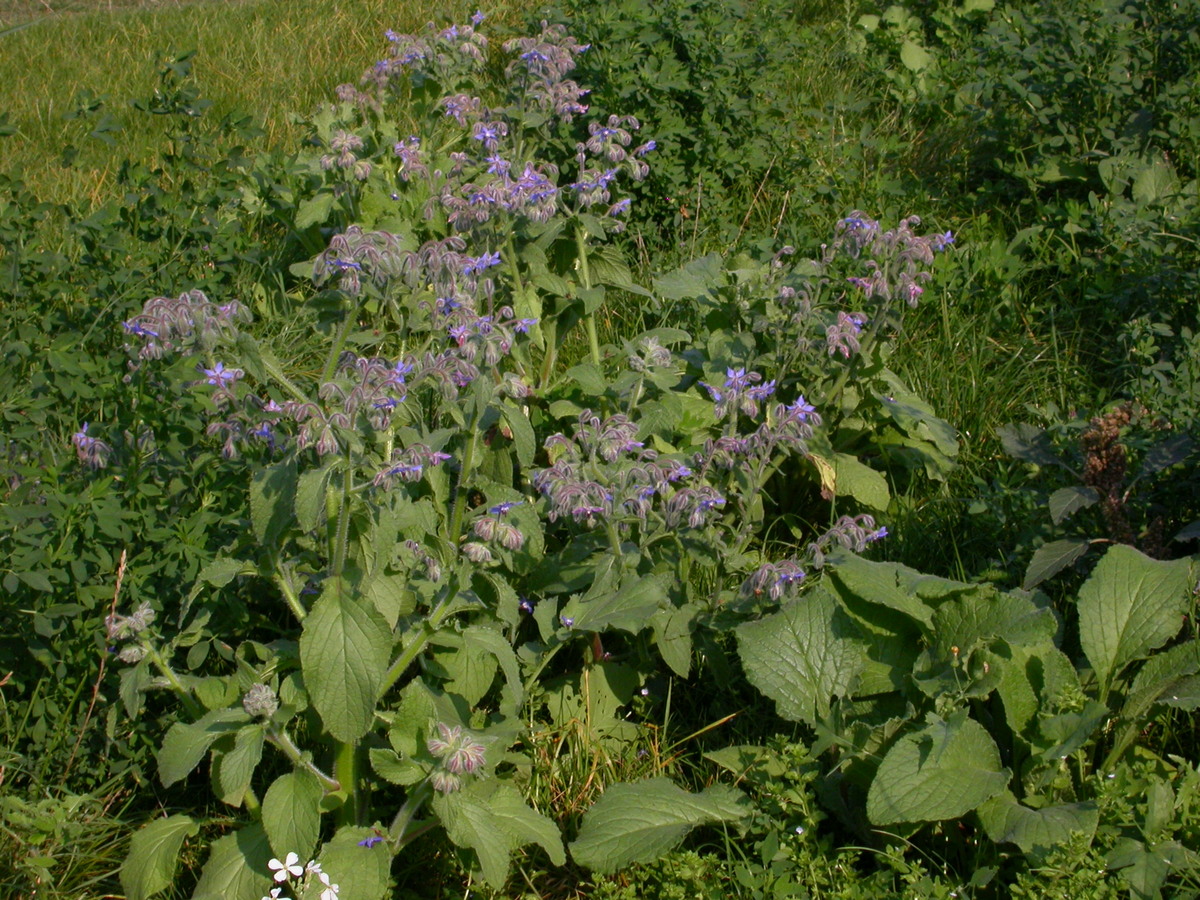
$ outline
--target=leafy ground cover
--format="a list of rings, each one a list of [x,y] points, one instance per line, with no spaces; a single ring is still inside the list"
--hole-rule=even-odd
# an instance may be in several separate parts
[[[657,0],[541,9],[427,11],[317,2],[6,12],[0,198],[4,505],[0,506],[3,888],[14,896],[374,897],[460,895],[563,897],[1188,896],[1198,891],[1199,845],[1196,419],[1196,7],[1081,3],[870,6]],[[35,69],[60,54],[63,74],[42,90],[28,82]]]

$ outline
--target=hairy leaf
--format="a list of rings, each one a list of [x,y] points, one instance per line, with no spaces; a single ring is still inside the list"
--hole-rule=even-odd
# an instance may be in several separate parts
[[[611,785],[584,815],[578,838],[569,847],[576,862],[598,872],[611,872],[636,863],[654,860],[671,849],[694,827],[715,822],[736,820],[746,814],[749,808],[745,797],[733,788],[716,785],[698,794],[690,794],[672,783],[669,779],[660,777],[637,783]]]
[[[1124,665],[1160,646],[1180,631],[1193,583],[1190,560],[1156,561],[1125,545],[1114,545],[1105,554],[1079,592],[1078,600],[1080,640],[1084,652],[1092,665],[1104,696],[1112,679]]]
[[[177,814],[164,819],[155,819],[133,835],[128,855],[120,869],[120,880],[129,900],[144,900],[164,890],[172,884],[179,859],[180,848],[186,838],[195,836],[199,831],[199,824],[189,816]]]
[[[863,653],[852,620],[841,610],[836,597],[819,587],[763,619],[740,626],[737,630],[738,649],[749,681],[765,695],[776,702],[779,715],[785,718],[816,724],[828,714],[832,697],[849,694],[863,665]]]
[[[322,594],[305,620],[300,642],[300,652],[308,695],[330,733],[340,741],[353,741],[365,734],[373,720],[376,703],[389,660],[392,641],[387,623],[370,602],[352,594],[341,578],[326,581]]]
[[[262,802],[262,822],[274,854],[281,859],[289,852],[295,852],[307,861],[316,845],[320,829],[320,804],[324,794],[321,785],[314,775],[302,768],[279,776],[270,786]]]
[[[1042,545],[1035,552],[1027,568],[1022,584],[1023,590],[1031,590],[1039,584],[1062,571],[1086,554],[1091,542],[1083,538],[1067,538]]]
[[[903,736],[889,749],[873,779],[868,793],[867,816],[877,826],[959,818],[1006,788],[1011,773],[1001,766],[998,748],[984,727],[961,711],[945,720],[935,720],[920,731]]]

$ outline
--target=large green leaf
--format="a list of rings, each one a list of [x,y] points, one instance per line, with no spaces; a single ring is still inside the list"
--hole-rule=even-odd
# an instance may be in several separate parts
[[[1005,789],[1010,773],[1000,765],[999,750],[983,726],[960,711],[946,720],[934,719],[927,727],[897,739],[882,761],[868,791],[867,816],[874,825],[946,820],[960,817]]]
[[[1032,595],[1013,592],[1001,593],[986,585],[979,585],[977,589],[939,607],[933,616],[934,647],[944,656],[950,655],[956,646],[964,655],[977,645],[1001,639],[1012,645],[1029,646],[1052,644],[1059,624],[1049,607],[1036,603]]]
[[[840,608],[836,598],[821,587],[784,606],[777,613],[737,628],[738,648],[748,680],[765,695],[776,702],[779,715],[788,719],[816,724],[828,714],[832,696],[848,696],[863,666],[863,654],[853,622]]]
[[[1008,790],[980,805],[978,812],[981,822],[990,839],[997,843],[1014,843],[1026,854],[1041,859],[1053,847],[1067,841],[1074,833],[1083,833],[1090,838],[1098,827],[1099,815],[1096,803],[1089,801],[1032,809],[1019,803]]]
[[[281,859],[289,852],[295,852],[304,859],[310,858],[319,837],[320,825],[320,807],[323,791],[317,777],[302,769],[280,775],[270,786],[262,802],[262,822],[275,856]]]
[[[585,814],[578,838],[570,846],[572,855],[577,863],[599,872],[611,872],[635,863],[652,861],[671,849],[695,826],[739,819],[748,812],[748,803],[744,795],[730,787],[718,785],[696,794],[689,794],[666,778],[655,778],[646,781],[611,786]]]
[[[1078,605],[1081,646],[1095,672],[1104,698],[1114,676],[1130,661],[1142,657],[1179,633],[1188,606],[1192,584],[1190,560],[1157,561],[1126,545],[1113,545],[1105,554],[1079,592]]]
[[[1031,590],[1039,584],[1067,568],[1087,553],[1091,545],[1086,538],[1073,537],[1046,543],[1038,548],[1031,559],[1022,582],[1023,589]]]
[[[477,855],[485,880],[497,890],[502,888],[507,877],[510,855],[513,850],[528,843],[538,843],[545,849],[553,862],[559,866],[566,862],[561,836],[555,823],[527,806],[516,789],[494,781],[475,781],[464,791],[435,796],[432,805],[452,841],[459,846],[473,850]]]
[[[389,878],[392,857],[386,846],[380,845],[369,848],[361,846],[358,842],[376,834],[372,829],[355,826],[344,826],[323,846],[319,859],[322,869],[339,888],[339,897],[345,900],[381,900],[388,895]],[[310,884],[310,889],[299,900],[319,900],[322,885],[314,879]]]
[[[836,493],[841,496],[849,496],[874,510],[886,510],[890,501],[890,491],[885,476],[859,461],[855,456],[838,452],[834,457],[833,464]]]
[[[1155,703],[1171,703],[1179,697],[1181,690],[1190,685],[1193,677],[1200,672],[1200,640],[1191,640],[1154,655],[1143,665],[1133,680],[1121,712],[1122,718],[1132,723],[1148,713]]]
[[[898,563],[869,561],[851,553],[834,553],[829,556],[833,564],[832,577],[839,591],[873,604],[882,605],[900,612],[921,624],[927,632],[932,629],[933,610],[940,604],[951,598],[980,590],[980,586],[928,575]]]
[[[169,730],[157,755],[160,780],[165,788],[187,776],[198,765],[213,743],[222,736],[237,730],[250,722],[250,716],[239,707],[210,711],[194,723],[175,723]]]
[[[260,900],[266,893],[271,882],[268,864],[271,857],[270,847],[261,823],[253,823],[214,841],[193,896],[193,900]]]
[[[237,734],[233,748],[213,760],[213,779],[217,794],[222,801],[234,806],[240,806],[251,781],[254,771],[261,759],[264,737],[264,725],[256,722],[242,728]]]
[[[343,579],[331,578],[325,584],[323,592],[306,618],[299,644],[306,686],[311,700],[331,735],[344,742],[353,741],[365,734],[373,721],[376,704],[389,661],[392,639],[387,623],[370,602],[351,593]]]
[[[666,592],[658,578],[648,574],[631,582],[623,581],[619,585],[598,579],[592,589],[582,597],[574,597],[561,609],[561,615],[573,623],[573,628],[596,632],[616,629],[636,633],[649,626],[651,618],[667,601]]]
[[[148,824],[133,835],[128,856],[120,868],[120,880],[129,900],[144,900],[164,890],[173,883],[181,846],[185,838],[195,836],[199,830],[199,825],[187,815],[177,814],[164,819],[158,819]]]
[[[297,469],[294,461],[284,461],[256,472],[251,480],[250,491],[251,522],[255,537],[260,545],[269,546],[275,545],[289,523],[293,521],[297,479]]]

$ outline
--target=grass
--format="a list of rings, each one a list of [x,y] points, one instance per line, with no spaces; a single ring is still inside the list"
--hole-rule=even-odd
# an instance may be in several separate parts
[[[21,171],[28,185],[44,200],[90,207],[103,201],[124,156],[148,161],[156,155],[158,130],[152,116],[139,114],[128,101],[152,95],[164,58],[195,49],[194,73],[203,95],[214,104],[205,114],[213,119],[253,110],[264,133],[260,146],[287,149],[303,137],[291,115],[331,99],[335,85],[356,80],[382,54],[384,30],[417,31],[432,18],[439,22],[461,19],[473,9],[462,2],[442,4],[435,13],[415,0],[310,0],[282,3],[271,0],[209,0],[205,2],[149,2],[93,0],[59,5],[21,3],[0,8],[0,105],[15,133],[0,139],[0,172]],[[489,6],[492,22],[515,24],[532,4],[503,2]],[[105,115],[111,116],[113,144],[91,135]],[[77,145],[81,155],[72,165],[63,165],[63,145]],[[101,105],[81,118],[69,118],[97,102]]]

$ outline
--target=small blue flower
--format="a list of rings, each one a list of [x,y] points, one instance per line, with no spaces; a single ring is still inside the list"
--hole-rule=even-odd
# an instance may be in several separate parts
[[[364,847],[369,849],[384,841],[383,837],[379,835],[372,835],[356,843],[359,846]]]
[[[565,616],[560,616],[561,623],[565,628],[570,629],[574,626],[575,621],[574,618],[569,617]]]
[[[513,508],[517,506],[522,505],[523,501],[506,501],[489,508],[489,513],[498,517],[502,517]]]

